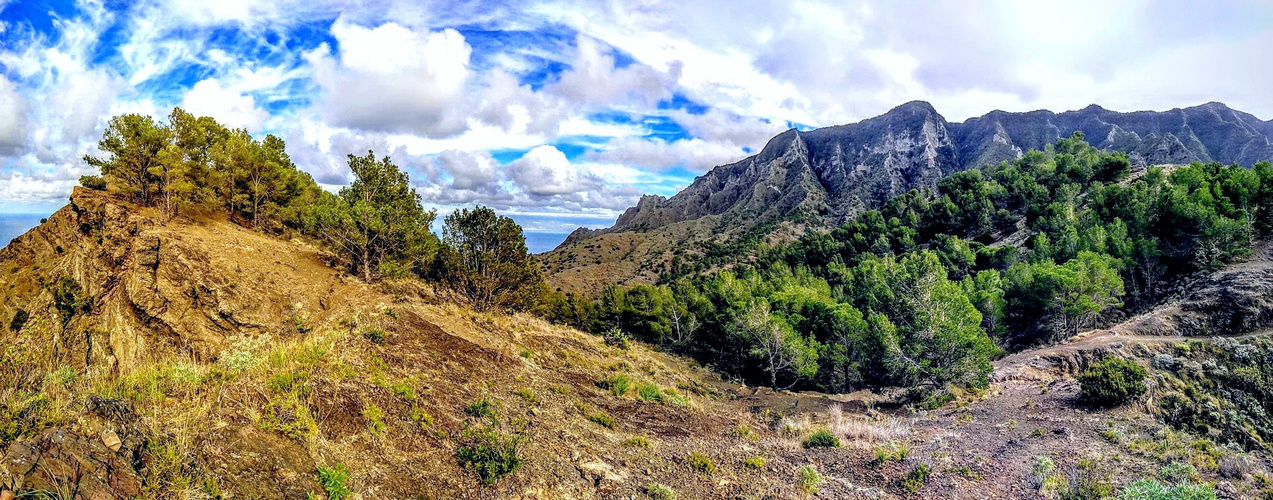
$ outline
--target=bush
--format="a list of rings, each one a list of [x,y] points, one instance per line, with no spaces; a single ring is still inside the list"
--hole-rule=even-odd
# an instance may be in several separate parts
[[[377,436],[383,435],[386,429],[386,424],[384,420],[384,413],[378,406],[373,403],[369,403],[359,412],[364,418],[366,422],[368,430],[372,435]]]
[[[1094,406],[1109,407],[1121,405],[1138,397],[1146,391],[1144,380],[1146,376],[1146,370],[1135,362],[1115,357],[1111,357],[1092,365],[1078,378],[1083,399]]]
[[[522,397],[527,403],[536,403],[538,400],[538,398],[534,391],[528,388],[520,388],[513,392],[518,395]]]
[[[522,437],[515,435],[505,435],[493,429],[484,429],[476,431],[466,431],[456,455],[461,465],[477,474],[481,482],[486,485],[493,485],[501,478],[516,471],[524,460],[518,455]]]
[[[608,413],[602,412],[598,412],[587,415],[586,418],[590,421],[597,423],[609,429],[614,429],[615,425],[613,418]]]
[[[1109,481],[1108,474],[1095,459],[1081,459],[1069,473],[1063,486],[1059,492],[1059,499],[1064,500],[1094,500],[1108,498],[1113,492],[1113,486]]]
[[[840,446],[840,441],[828,429],[818,429],[803,442],[803,448],[836,448]]]
[[[1197,475],[1197,471],[1195,467],[1188,463],[1176,461],[1169,464],[1161,468],[1158,474],[1161,479],[1170,483],[1179,483],[1187,481]]]
[[[625,374],[617,374],[610,378],[596,381],[595,384],[598,388],[609,390],[617,396],[622,396],[631,388],[631,380]]]
[[[648,439],[642,436],[635,436],[627,439],[624,443],[626,446],[638,448],[648,449],[650,446]]]
[[[676,500],[677,496],[674,490],[665,485],[654,483],[648,486],[646,490],[647,494],[652,498],[656,500]]]
[[[663,395],[660,389],[656,385],[648,383],[644,383],[637,386],[637,392],[638,398],[642,401],[659,403],[663,402]]]
[[[373,343],[379,345],[383,345],[385,340],[386,334],[383,329],[373,327],[364,332],[364,337]]]
[[[1127,484],[1119,494],[1117,498],[1121,500],[1215,500],[1217,496],[1213,486],[1207,484],[1198,484],[1184,483],[1171,486],[1166,486],[1152,479],[1140,479]]]
[[[806,496],[814,494],[818,492],[822,478],[813,465],[807,465],[800,467],[797,471],[797,476],[795,485],[798,490]]]
[[[347,483],[349,479],[349,469],[340,463],[332,467],[327,467],[319,466],[317,469],[318,481],[326,492],[329,500],[341,500],[348,497],[352,494]]]
[[[486,398],[481,398],[467,405],[464,410],[467,415],[478,418],[484,418],[494,416],[494,411],[493,406],[490,400]]]
[[[607,330],[602,333],[606,345],[624,350],[628,350],[630,348],[630,344],[628,335],[618,328],[616,327]]]
[[[107,188],[106,180],[99,176],[91,175],[80,176],[79,183],[84,187],[91,190],[102,191]]]
[[[746,468],[751,469],[761,469],[765,466],[766,462],[763,456],[754,456],[744,460],[744,464]]]
[[[909,496],[916,494],[926,483],[932,472],[931,466],[922,463],[916,465],[907,475],[904,479],[903,484],[903,488]]]
[[[715,472],[717,468],[713,461],[706,455],[697,451],[693,451],[687,457],[687,462],[693,469],[706,474],[711,474]]]

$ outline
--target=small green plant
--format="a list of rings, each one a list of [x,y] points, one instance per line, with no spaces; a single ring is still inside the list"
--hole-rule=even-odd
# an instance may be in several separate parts
[[[1217,496],[1214,487],[1209,484],[1200,484],[1184,483],[1168,486],[1151,479],[1140,479],[1127,484],[1118,494],[1118,500],[1215,500]]]
[[[480,418],[485,418],[494,416],[495,414],[492,402],[488,399],[484,397],[470,403],[464,408],[464,412],[471,417]]]
[[[373,343],[379,345],[383,345],[386,337],[386,333],[383,329],[376,327],[368,328],[364,333],[364,337]]]
[[[838,438],[828,430],[824,428],[820,428],[811,434],[802,444],[804,448],[837,448],[841,444]]]
[[[73,367],[66,365],[62,365],[56,370],[45,375],[44,379],[46,383],[51,383],[69,389],[71,385],[75,382],[78,377],[77,373]]]
[[[1041,437],[1046,436],[1048,432],[1045,429],[1041,428],[1035,428],[1031,433],[1032,438],[1033,437]]]
[[[348,485],[350,470],[342,464],[338,464],[331,467],[317,466],[318,483],[324,488],[329,500],[341,500],[349,497],[352,493]]]
[[[586,415],[586,418],[591,421],[610,429],[614,429],[615,425],[614,419],[606,412],[600,411]]]
[[[728,433],[729,436],[737,439],[753,441],[757,441],[759,437],[752,429],[745,424],[740,422]]]
[[[630,343],[628,335],[618,328],[611,328],[602,333],[606,345],[618,348],[622,350],[628,350],[630,347]]]
[[[909,454],[909,446],[903,442],[891,441],[875,448],[876,459],[877,463],[881,465],[891,460],[895,460],[899,461],[907,458]]]
[[[372,435],[377,436],[383,435],[386,429],[386,424],[384,420],[384,414],[380,407],[372,403],[368,403],[360,412],[366,422],[368,430]]]
[[[569,388],[563,385],[556,384],[549,387],[550,391],[557,394],[564,395],[569,394]]]
[[[616,396],[620,397],[627,393],[631,386],[631,382],[628,376],[623,374],[618,374],[609,378],[596,381],[595,384],[599,388],[611,391]]]
[[[687,462],[693,469],[706,474],[711,474],[715,472],[717,468],[713,461],[706,455],[697,451],[692,451],[687,457]]]
[[[624,445],[630,447],[646,449],[650,448],[650,444],[647,438],[643,436],[633,436],[624,441]]]
[[[1145,369],[1133,361],[1111,356],[1092,365],[1078,377],[1082,398],[1090,404],[1100,407],[1111,407],[1121,405],[1142,395],[1147,390],[1144,381],[1147,374]]]
[[[400,383],[396,384],[392,384],[390,388],[393,393],[408,403],[414,402],[416,398],[416,394],[414,389],[409,383]]]
[[[753,469],[758,470],[764,468],[766,462],[764,457],[757,455],[748,458],[744,460],[744,466],[749,469]]]
[[[517,435],[506,435],[494,429],[467,430],[461,439],[461,444],[456,453],[457,458],[462,466],[478,475],[480,481],[486,485],[493,485],[501,478],[516,471],[523,462],[520,452],[522,438]]]
[[[534,403],[538,402],[537,396],[534,391],[528,388],[521,388],[514,391],[514,393],[520,396],[528,403]]]
[[[524,349],[520,351],[520,356],[524,359],[528,360],[532,359],[533,355],[532,351],[528,349]]]
[[[420,424],[421,428],[427,428],[433,425],[433,417],[426,411],[424,409],[414,405],[408,412],[408,418],[411,420]]]
[[[931,466],[921,463],[914,466],[903,480],[903,488],[909,496],[916,494],[927,482],[932,472]]]
[[[1197,475],[1198,471],[1192,464],[1178,461],[1175,461],[1161,468],[1158,474],[1159,478],[1170,483],[1181,483],[1191,479]]]
[[[1031,475],[1035,478],[1036,482],[1042,485],[1050,475],[1054,472],[1056,467],[1054,462],[1049,456],[1037,456],[1031,466]]]
[[[804,465],[797,470],[797,475],[795,485],[797,489],[806,497],[818,493],[823,478],[813,465]]]
[[[1103,499],[1112,495],[1114,488],[1110,482],[1108,473],[1097,460],[1090,458],[1079,459],[1077,464],[1070,471],[1065,481],[1060,487],[1059,496],[1060,500],[1078,500]]]
[[[656,483],[652,483],[646,487],[646,493],[652,498],[656,500],[677,500],[677,493],[669,487],[665,485]]]
[[[660,389],[656,385],[649,383],[642,383],[637,386],[637,392],[638,398],[642,401],[659,403],[663,402],[663,394]]]

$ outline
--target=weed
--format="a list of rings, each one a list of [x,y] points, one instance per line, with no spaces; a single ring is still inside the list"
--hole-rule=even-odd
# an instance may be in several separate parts
[[[521,388],[514,391],[514,393],[520,396],[528,403],[536,403],[538,400],[537,396],[534,391],[528,388]]]
[[[692,451],[687,457],[687,462],[693,469],[706,474],[711,474],[715,472],[717,468],[713,461],[706,455],[697,451]]]
[[[461,465],[477,474],[481,482],[486,485],[494,485],[500,478],[517,470],[523,462],[520,453],[521,437],[517,435],[506,435],[494,429],[487,429],[466,431],[457,450],[456,455]]]
[[[797,476],[795,484],[797,490],[807,497],[818,492],[823,479],[816,469],[813,465],[807,465],[800,467],[797,471]]]
[[[614,429],[615,425],[613,418],[607,413],[599,411],[598,412],[589,414],[585,417],[590,421],[597,423],[607,428]]]
[[[914,466],[903,480],[903,488],[909,496],[916,494],[926,483],[931,475],[932,471],[931,466],[921,463]]]
[[[649,383],[642,383],[637,386],[637,392],[638,398],[642,401],[659,403],[663,402],[663,394],[656,385]]]
[[[366,422],[368,430],[373,436],[382,436],[386,429],[386,424],[384,420],[384,414],[380,407],[373,403],[369,403],[359,412]]]
[[[569,394],[569,389],[565,386],[556,384],[549,387],[550,391],[557,394],[564,395]]]
[[[877,463],[881,465],[891,460],[901,461],[907,458],[909,454],[909,446],[904,442],[900,442],[890,441],[884,445],[878,446],[875,450]]]
[[[1059,491],[1059,500],[1078,500],[1101,499],[1109,497],[1113,492],[1114,488],[1109,480],[1107,470],[1102,468],[1100,463],[1096,460],[1091,458],[1085,458],[1080,460],[1069,472]]]
[[[425,410],[417,406],[413,406],[408,412],[408,418],[420,424],[421,428],[427,428],[433,425],[433,417]]]
[[[749,469],[753,469],[758,470],[764,468],[766,462],[763,456],[756,455],[748,458],[743,461],[745,467]]]
[[[1194,465],[1182,462],[1176,461],[1161,468],[1158,473],[1159,478],[1170,483],[1180,483],[1190,479],[1196,476],[1198,472]]]
[[[753,441],[757,441],[759,437],[752,429],[743,423],[738,423],[728,434],[729,436],[737,439]]]
[[[823,428],[817,430],[807,438],[801,445],[805,448],[837,448],[841,445],[838,438],[832,434],[829,430]]]
[[[624,445],[630,447],[648,449],[650,446],[648,439],[643,436],[633,436],[624,441]]]
[[[528,349],[522,349],[519,356],[527,360],[531,360],[533,356],[533,352]]]
[[[416,394],[414,388],[409,384],[404,382],[390,385],[390,390],[404,401],[408,403],[414,402],[416,398]]]
[[[652,483],[646,487],[646,493],[652,498],[656,500],[677,500],[677,493],[669,487],[665,485],[656,483]]]
[[[1047,430],[1040,428],[1034,428],[1030,435],[1033,437],[1042,437],[1047,435]]]
[[[349,475],[350,473],[348,468],[342,464],[338,464],[332,467],[319,466],[317,469],[318,481],[326,492],[329,500],[341,500],[350,496],[352,493],[348,485]]]
[[[631,381],[625,374],[618,374],[609,378],[596,381],[595,384],[599,388],[611,391],[616,396],[620,397],[627,393],[631,386]]]
[[[480,418],[485,418],[494,416],[495,414],[492,402],[488,399],[484,397],[470,403],[464,408],[464,412],[471,417]]]
[[[379,345],[383,345],[385,341],[386,333],[383,329],[377,327],[373,327],[366,330],[363,334],[366,339],[375,344]]]

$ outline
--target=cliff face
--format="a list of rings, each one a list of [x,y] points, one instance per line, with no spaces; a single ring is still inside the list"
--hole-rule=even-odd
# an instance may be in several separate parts
[[[1104,149],[1126,152],[1134,165],[1219,161],[1247,165],[1273,158],[1273,124],[1218,103],[1162,112],[1148,111],[1121,113],[1094,106],[1059,114],[1048,111],[1013,113],[998,111],[960,123],[949,123],[930,104],[918,101],[904,104],[880,116],[856,123],[804,131],[790,130],[773,138],[757,155],[714,169],[671,198],[645,197],[622,215],[611,229],[581,234],[566,241],[563,246],[608,232],[644,231],[710,215],[723,215],[727,225],[749,225],[807,210],[834,224],[909,190],[935,186],[942,177],[958,171],[1013,159],[1032,149],[1041,149],[1061,138],[1081,131],[1090,143]]]

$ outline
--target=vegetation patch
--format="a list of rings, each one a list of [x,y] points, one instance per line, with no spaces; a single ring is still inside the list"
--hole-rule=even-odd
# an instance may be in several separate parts
[[[827,429],[820,428],[807,437],[801,445],[805,448],[835,448],[839,447],[841,443],[837,437]]]
[[[707,455],[697,451],[692,451],[687,456],[686,460],[688,465],[695,470],[705,474],[713,474],[717,468],[716,464]]]
[[[1144,380],[1147,374],[1145,369],[1133,361],[1115,357],[1110,357],[1092,365],[1078,377],[1082,398],[1090,404],[1100,407],[1109,407],[1121,405],[1138,397],[1146,391]]]
[[[348,484],[350,477],[350,472],[348,468],[342,464],[338,464],[331,467],[319,466],[317,469],[318,481],[325,491],[329,500],[341,500],[353,495]]]
[[[487,428],[486,429],[466,431],[460,441],[460,445],[456,453],[457,458],[462,466],[476,474],[481,482],[486,485],[494,485],[501,478],[516,471],[523,464],[523,458],[519,455],[523,437],[516,435],[507,435],[495,429]]]

